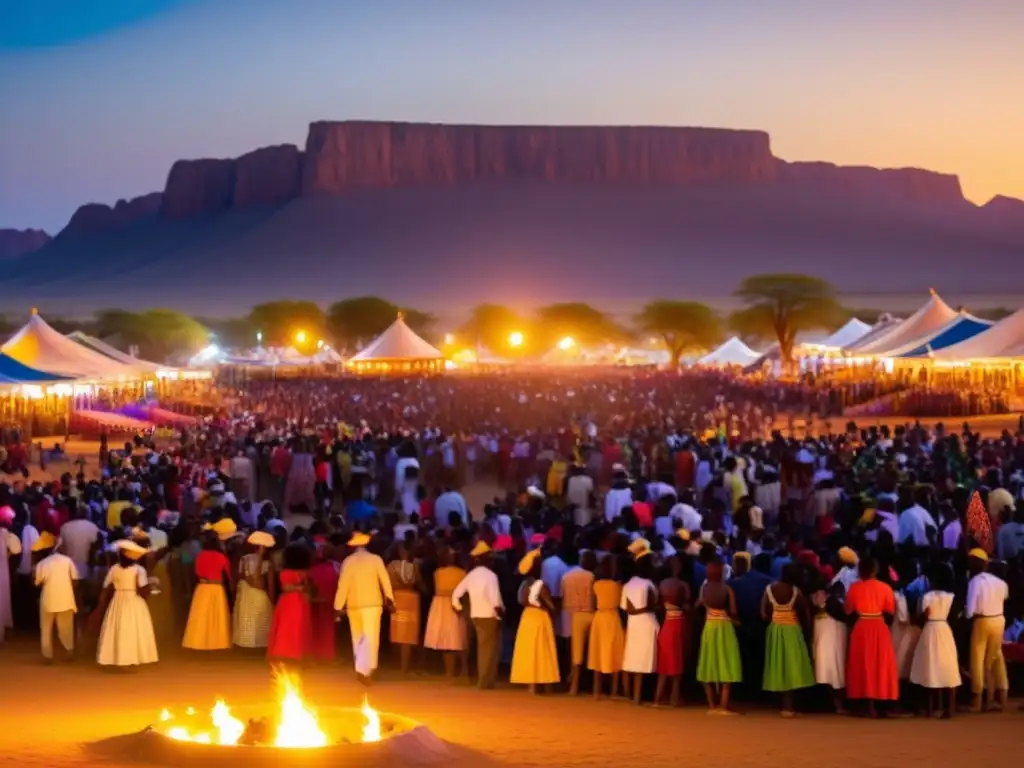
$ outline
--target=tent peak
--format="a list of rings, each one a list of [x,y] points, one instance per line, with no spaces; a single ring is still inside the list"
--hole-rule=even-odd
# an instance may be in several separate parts
[[[30,314],[33,316],[37,316],[38,314],[38,308],[36,307],[32,307],[31,310]]]

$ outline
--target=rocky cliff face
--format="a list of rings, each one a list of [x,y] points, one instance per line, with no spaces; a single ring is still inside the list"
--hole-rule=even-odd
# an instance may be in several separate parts
[[[155,215],[160,211],[163,195],[159,191],[130,199],[120,199],[113,207],[98,203],[88,203],[78,208],[67,225],[58,236],[108,231],[126,226],[136,221]]]
[[[200,214],[220,212],[228,208],[234,198],[236,161],[229,159],[201,159],[197,160],[180,160],[174,163],[169,173],[163,196],[161,214],[173,218],[182,218]]]
[[[760,131],[672,127],[567,127],[455,125],[351,121],[312,123],[304,152],[292,145],[267,146],[234,159],[179,160],[170,169],[164,192],[117,203],[113,208],[95,203],[78,209],[65,231],[74,233],[110,230],[157,211],[168,218],[183,218],[254,206],[280,206],[296,198],[337,195],[353,189],[513,180],[582,184],[673,185],[711,182],[794,186],[823,195],[853,195],[930,205],[965,204],[958,177],[914,168],[887,169],[839,166],[823,162],[787,162],[772,156],[768,134]],[[1023,202],[997,197],[984,208],[1017,221]]]
[[[319,122],[311,124],[306,146],[302,191],[303,196],[334,195],[352,188],[515,179],[578,183],[683,183],[709,181],[756,182],[773,180],[777,167],[766,132],[698,128],[491,126],[381,123],[375,122]]]
[[[841,166],[824,162],[796,162],[790,163],[779,160],[778,165],[778,179],[783,182],[812,186],[824,193],[848,193],[923,203],[958,204],[965,202],[958,176],[913,168],[884,169],[862,166]]]
[[[28,230],[0,229],[0,259],[15,258],[39,249],[51,241],[51,236],[42,230],[26,229]]]
[[[299,196],[301,188],[303,154],[295,145],[280,145],[261,148],[235,159],[235,177],[233,205],[239,207],[266,205],[280,205]]]

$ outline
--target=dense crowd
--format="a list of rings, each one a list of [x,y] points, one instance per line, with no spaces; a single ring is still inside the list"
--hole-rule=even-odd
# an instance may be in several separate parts
[[[358,676],[368,683],[377,668],[382,633],[403,671],[430,663],[423,650],[437,654],[448,676],[475,674],[480,688],[492,688],[505,664],[511,682],[539,690],[564,682],[569,690],[678,703],[689,686],[701,684],[711,713],[732,713],[733,685],[743,699],[777,695],[784,714],[815,703],[815,687],[836,707],[878,716],[914,709],[951,715],[958,688],[973,709],[1003,707],[1009,684],[1004,649],[1013,658],[1022,615],[1024,435],[984,439],[969,429],[859,428],[823,421],[811,438],[777,430],[808,387],[705,372],[686,376],[625,372],[597,377],[575,374],[388,380],[252,382],[225,395],[223,409],[159,448],[142,437],[120,447],[101,441],[97,476],[78,466],[49,485],[25,477],[0,485],[0,524],[12,568],[0,570],[0,627],[41,631],[44,658],[55,658],[54,633],[66,654],[93,643],[100,665],[141,666],[182,647],[195,652],[256,648],[278,663],[326,662],[350,647]],[[493,501],[471,510],[465,487],[500,489]],[[338,639],[338,621],[348,626],[351,645]]]

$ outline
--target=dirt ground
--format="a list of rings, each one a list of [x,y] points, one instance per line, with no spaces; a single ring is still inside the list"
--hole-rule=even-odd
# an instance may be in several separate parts
[[[851,761],[879,768],[933,763],[951,768],[976,764],[978,760],[1011,760],[1017,753],[1021,713],[963,716],[947,722],[920,719],[871,721],[816,714],[786,721],[767,708],[731,718],[708,716],[696,702],[680,710],[657,709],[610,701],[594,702],[587,696],[574,700],[562,694],[536,697],[513,687],[485,693],[428,676],[404,682],[387,673],[369,691],[370,702],[379,710],[413,717],[450,745],[451,752],[441,763],[455,768],[485,766],[649,766],[702,765],[758,766],[786,764],[788,768]],[[145,754],[99,752],[95,742],[142,729],[156,719],[161,708],[210,707],[217,696],[240,705],[269,700],[269,670],[261,660],[230,655],[211,660],[175,659],[132,673],[107,672],[85,661],[51,667],[42,666],[35,646],[24,639],[0,649],[0,764],[54,768],[150,765]],[[354,682],[351,670],[340,665],[309,670],[304,676],[304,693],[314,707],[359,706],[364,690]],[[394,766],[428,764],[414,755],[390,756],[383,764]]]

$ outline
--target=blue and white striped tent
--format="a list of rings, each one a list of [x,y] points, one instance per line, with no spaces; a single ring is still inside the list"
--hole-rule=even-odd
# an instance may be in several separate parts
[[[921,358],[930,357],[933,353],[969,339],[991,327],[994,323],[976,317],[965,312],[961,311],[957,316],[941,327],[930,333],[911,341],[899,348],[892,350],[888,353],[888,357],[911,358]]]
[[[26,365],[5,354],[0,353],[0,384],[32,384],[68,381],[68,377],[37,370]]]

